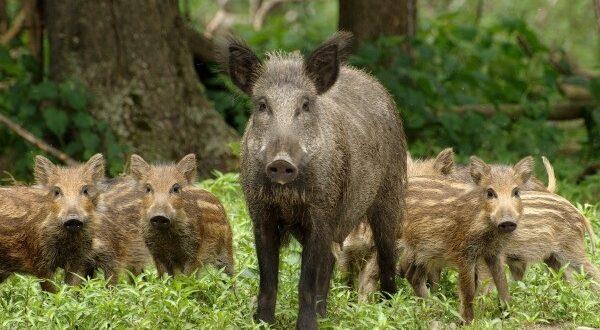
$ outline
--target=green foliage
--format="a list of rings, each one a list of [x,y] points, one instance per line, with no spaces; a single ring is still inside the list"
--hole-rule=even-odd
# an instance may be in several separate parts
[[[115,137],[106,123],[100,122],[89,113],[88,108],[90,98],[83,86],[73,82],[58,83],[47,80],[38,81],[37,79],[41,74],[37,65],[31,57],[25,54],[13,55],[8,49],[0,47],[0,81],[6,86],[0,90],[0,112],[39,138],[76,159],[83,160],[98,152],[103,152],[107,158],[110,172],[116,175],[121,169],[124,149],[117,144]],[[11,160],[7,166],[1,166],[9,169],[11,175],[20,180],[30,179],[33,156],[41,152],[13,132],[4,128],[0,132],[0,153],[5,161]]]
[[[493,159],[513,159],[524,155],[544,153],[553,157],[561,131],[549,125],[545,119],[549,111],[549,103],[558,98],[556,85],[557,75],[547,61],[547,50],[522,20],[503,20],[493,25],[478,28],[474,26],[453,24],[454,14],[432,21],[422,22],[421,32],[409,45],[411,50],[407,52],[403,39],[396,37],[382,38],[361,48],[355,57],[353,63],[370,71],[390,90],[401,110],[409,140],[416,143],[416,152],[430,155],[441,146],[453,146],[458,153],[467,155],[474,154]],[[459,114],[450,109],[466,105],[489,105],[496,108],[496,114],[489,119],[474,111]],[[500,104],[516,104],[522,106],[524,112],[514,120],[512,114],[497,110]],[[529,46],[529,55],[518,44],[517,37],[523,38]]]
[[[37,280],[29,276],[13,276],[0,286],[0,328],[76,328],[196,329],[258,329],[259,325],[253,322],[252,316],[255,311],[258,286],[258,270],[251,225],[236,174],[217,175],[215,179],[203,182],[202,186],[216,194],[223,202],[233,228],[236,271],[233,279],[229,279],[221,272],[208,267],[196,276],[178,276],[174,278],[158,278],[154,270],[149,270],[129,284],[123,279],[114,289],[105,289],[106,281],[99,279],[88,281],[78,288],[62,286],[57,294],[41,293]],[[511,282],[510,289],[513,299],[507,310],[500,309],[496,292],[484,294],[475,300],[476,322],[466,329],[493,329],[497,328],[520,329],[536,325],[550,325],[569,328],[577,326],[600,327],[600,298],[589,288],[590,282],[578,275],[573,285],[567,284],[562,278],[543,265],[537,265],[529,269],[523,282]],[[416,299],[406,280],[398,280],[400,292],[388,302],[379,302],[375,293],[370,303],[358,303],[356,292],[345,287],[341,275],[336,271],[329,299],[328,316],[318,322],[322,329],[425,329],[437,321],[442,328],[453,326],[459,321],[456,273],[450,270],[444,274],[440,290],[427,300]],[[280,279],[275,328],[293,328],[298,309],[297,288],[300,270],[300,245],[293,240],[281,253]],[[597,204],[579,207],[592,223],[596,232],[600,232]],[[593,258],[595,265],[600,265],[600,258],[597,254]],[[62,283],[60,274],[55,281]]]

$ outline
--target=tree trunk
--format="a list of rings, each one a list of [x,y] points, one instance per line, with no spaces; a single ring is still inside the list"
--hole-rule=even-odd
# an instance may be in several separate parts
[[[416,12],[417,0],[339,0],[339,28],[353,33],[356,39],[359,44],[365,41],[375,39],[380,36],[385,35],[399,35],[411,37],[415,35],[417,17]]]
[[[205,96],[204,91],[193,70],[193,61],[188,40],[188,30],[179,14],[177,0],[98,0],[90,1],[60,0],[44,0],[44,22],[48,33],[50,53],[50,77],[55,80],[75,80],[83,82],[94,96],[90,110],[94,116],[109,123],[121,142],[150,160],[175,160],[187,153],[193,152],[198,154],[200,176],[207,176],[213,168],[223,171],[233,170],[237,165],[237,159],[231,152],[229,144],[238,140],[238,135],[213,108]]]
[[[6,1],[7,0],[0,0],[0,34],[4,34],[8,28],[9,24],[9,20],[7,12]]]

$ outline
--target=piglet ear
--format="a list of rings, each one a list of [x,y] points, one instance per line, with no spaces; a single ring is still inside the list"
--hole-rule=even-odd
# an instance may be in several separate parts
[[[479,158],[475,156],[471,156],[469,166],[470,174],[473,180],[476,184],[480,184],[482,180],[490,175],[491,167],[484,162],[484,161]]]
[[[97,153],[88,160],[84,166],[86,167],[86,172],[90,174],[94,182],[99,182],[105,178],[105,161],[103,155],[99,153]]]
[[[349,55],[352,41],[352,34],[347,32],[338,32],[329,39],[321,44],[308,58],[305,62],[305,71],[308,76],[313,82],[317,90],[318,95],[324,93],[332,87],[338,78],[340,67],[347,59]]]
[[[146,175],[150,169],[150,165],[140,156],[136,154],[133,154],[130,158],[129,171],[133,178],[139,181],[143,179]]]
[[[34,173],[35,182],[39,185],[45,186],[48,185],[49,180],[51,176],[55,173],[56,167],[49,159],[40,155],[35,156]]]
[[[234,38],[229,38],[226,43],[226,47],[227,49],[223,57],[226,59],[222,65],[222,66],[230,77],[233,83],[245,93],[249,95],[252,93],[252,89],[261,69],[261,62],[252,50],[241,40]]]
[[[447,175],[451,173],[454,169],[454,152],[452,148],[446,148],[439,153],[436,158],[434,162],[434,169],[443,175]]]
[[[178,170],[184,175],[188,183],[189,184],[193,183],[196,178],[197,173],[196,166],[196,158],[195,154],[188,154],[181,159],[177,165]]]
[[[534,161],[533,157],[529,156],[528,156],[520,160],[515,166],[514,164],[513,169],[515,172],[516,177],[520,180],[522,184],[527,182],[532,176],[533,171],[534,167]]]

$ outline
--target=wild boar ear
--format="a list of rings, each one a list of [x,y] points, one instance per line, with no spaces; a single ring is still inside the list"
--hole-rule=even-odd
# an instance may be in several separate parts
[[[227,59],[222,65],[233,82],[233,83],[245,93],[249,95],[252,93],[252,89],[261,69],[261,62],[252,50],[242,41],[232,37],[227,40],[227,50],[223,57]]]
[[[516,177],[521,180],[521,184],[527,182],[531,177],[533,172],[534,166],[534,161],[533,157],[529,156],[527,156],[519,161],[516,165],[513,166],[513,169],[515,172]]]
[[[97,153],[90,158],[85,164],[87,173],[89,172],[94,182],[98,182],[105,178],[105,161],[103,155],[99,153]]]
[[[475,156],[470,156],[470,162],[469,166],[470,174],[473,180],[476,184],[480,183],[484,177],[488,176],[492,168],[479,158]]]
[[[56,165],[53,164],[50,160],[43,156],[37,155],[35,158],[34,170],[34,174],[35,182],[40,185],[45,186],[48,184],[50,178],[54,173],[56,169]]]
[[[338,32],[329,39],[321,44],[318,48],[311,53],[305,63],[305,72],[315,85],[318,94],[322,94],[331,88],[337,80],[341,65],[346,61],[349,56],[352,42],[352,34],[347,32]]]
[[[437,171],[443,175],[447,175],[451,173],[454,169],[454,152],[452,148],[446,148],[439,153],[436,158],[434,162],[434,167]]]
[[[195,154],[188,154],[181,159],[177,165],[177,167],[179,170],[185,177],[189,184],[193,183],[196,177],[197,172],[196,167],[196,158]]]
[[[140,156],[136,154],[133,154],[130,158],[129,167],[129,171],[132,176],[137,180],[142,180],[146,174],[150,169],[150,165]]]

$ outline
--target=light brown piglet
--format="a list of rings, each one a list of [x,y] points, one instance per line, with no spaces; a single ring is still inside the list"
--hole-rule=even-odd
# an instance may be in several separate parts
[[[205,265],[210,264],[223,269],[228,275],[232,275],[234,270],[232,243],[232,232],[224,208],[218,199],[208,191],[192,186],[196,176],[196,160],[194,154],[188,154],[178,164],[158,165],[150,165],[137,155],[131,156],[130,167],[131,174],[138,182],[138,188],[143,192],[142,205],[139,217],[139,222],[145,242],[151,252],[159,274],[189,274]]]

